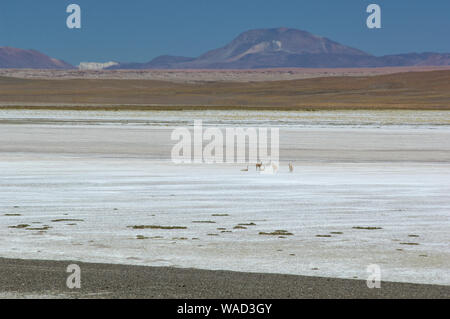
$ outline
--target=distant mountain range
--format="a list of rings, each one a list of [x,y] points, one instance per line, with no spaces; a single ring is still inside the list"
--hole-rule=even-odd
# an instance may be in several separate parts
[[[24,50],[15,48],[7,47],[0,47],[0,68],[23,68],[46,69],[68,69],[73,68],[73,66],[61,60],[53,58],[34,50]]]
[[[378,67],[411,66],[450,66],[450,53],[413,53],[383,56],[379,57],[369,54],[357,49],[343,45],[326,38],[314,35],[308,32],[295,29],[283,28],[275,29],[260,29],[244,32],[224,47],[210,51],[196,58],[176,56],[160,56],[146,63],[118,63],[106,68],[109,69],[244,69],[297,67],[310,68]],[[36,51],[30,51],[8,48],[0,48],[0,68],[73,68],[63,61],[50,58]]]

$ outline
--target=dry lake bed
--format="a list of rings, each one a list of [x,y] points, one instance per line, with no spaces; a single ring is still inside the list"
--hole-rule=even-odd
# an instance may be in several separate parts
[[[0,110],[0,257],[32,259],[75,260],[94,262],[289,274],[367,279],[366,266],[377,263],[381,268],[383,280],[405,282],[450,285],[450,111],[360,111],[310,112],[204,111],[101,112]],[[261,175],[251,165],[248,172],[241,172],[245,164],[175,164],[169,159],[174,142],[169,138],[174,127],[193,125],[193,119],[202,119],[205,126],[280,127],[280,172],[274,175]],[[294,172],[289,174],[288,161],[294,162]]]

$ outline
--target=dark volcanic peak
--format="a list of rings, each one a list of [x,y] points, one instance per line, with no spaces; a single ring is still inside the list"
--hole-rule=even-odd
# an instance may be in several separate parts
[[[305,31],[287,28],[275,28],[273,29],[260,29],[252,30],[242,33],[230,43],[221,48],[210,51],[196,58],[180,58],[163,56],[159,57],[148,63],[138,64],[123,64],[114,68],[125,68],[129,66],[136,68],[162,68],[197,69],[206,69],[210,68],[217,69],[243,69],[277,67],[316,67],[351,66],[355,57],[366,60],[372,58],[372,56],[360,50],[342,45],[326,38],[315,35]]]
[[[73,68],[73,66],[61,60],[56,59],[43,54],[35,50],[26,50],[9,47],[0,47],[0,68],[24,68],[47,69],[68,69]]]
[[[252,55],[293,54],[328,54],[357,55],[366,56],[369,55],[359,50],[342,45],[325,38],[314,35],[305,31],[285,28],[278,28],[276,29],[265,29],[251,30],[243,33],[229,44],[222,48],[210,51],[198,58],[201,60],[215,62],[232,62],[240,59],[248,55]]]

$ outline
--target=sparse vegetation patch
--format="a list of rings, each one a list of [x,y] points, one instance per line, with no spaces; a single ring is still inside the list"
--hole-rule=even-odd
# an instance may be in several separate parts
[[[294,234],[285,230],[276,230],[272,232],[259,232],[259,235],[279,236],[290,236],[294,235]]]
[[[128,228],[137,229],[155,229],[170,230],[183,229],[187,229],[187,227],[183,226],[168,226],[150,225],[136,225],[132,226],[128,226]]]

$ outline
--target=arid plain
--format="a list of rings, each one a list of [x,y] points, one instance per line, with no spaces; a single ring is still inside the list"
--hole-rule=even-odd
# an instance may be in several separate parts
[[[259,109],[282,110],[349,109],[426,109],[439,110],[450,109],[450,70],[446,67],[441,68],[423,67],[418,68],[340,69],[314,69],[231,71],[72,71],[7,70],[0,72],[0,83],[0,106],[16,108],[95,109],[129,109],[140,110],[171,109],[175,110],[192,109]]]
[[[245,284],[256,287],[263,277],[269,284],[280,280],[262,273],[276,273],[349,279],[336,292],[339,297],[364,295],[367,264],[379,264],[385,281],[440,285],[424,287],[391,286],[394,296],[427,296],[427,288],[433,291],[429,296],[447,297],[450,283],[448,246],[450,171],[450,70],[402,70],[407,72],[395,73],[374,69],[369,73],[325,75],[296,79],[282,80],[269,72],[290,72],[286,70],[250,71],[276,80],[264,81],[211,79],[195,81],[163,81],[159,79],[76,78],[49,79],[51,71],[6,71],[0,79],[0,257],[157,266],[154,271],[170,281],[173,267],[261,273]],[[173,164],[169,153],[175,142],[170,137],[174,127],[190,127],[195,119],[201,119],[206,127],[280,127],[280,172],[275,175],[261,175],[252,168],[246,173],[242,164]],[[268,293],[263,286],[262,295],[270,297],[329,296],[328,284],[309,276],[315,294],[290,294],[292,286]],[[256,296],[239,289],[241,274],[227,273],[235,284],[227,296]],[[34,295],[52,295],[51,285],[37,285],[19,292]],[[177,282],[160,289],[163,296],[190,297],[179,289]],[[9,268],[41,267],[39,263],[1,260]],[[207,273],[179,270],[196,278],[220,278]],[[13,276],[7,276],[8,295],[17,293]],[[218,288],[212,285],[199,297],[218,296]],[[56,262],[47,269],[57,272],[62,264]],[[295,171],[289,174],[287,162],[294,162]],[[211,71],[214,77],[235,74]],[[203,77],[211,76],[210,71],[198,72]],[[354,69],[339,72],[363,72]]]

